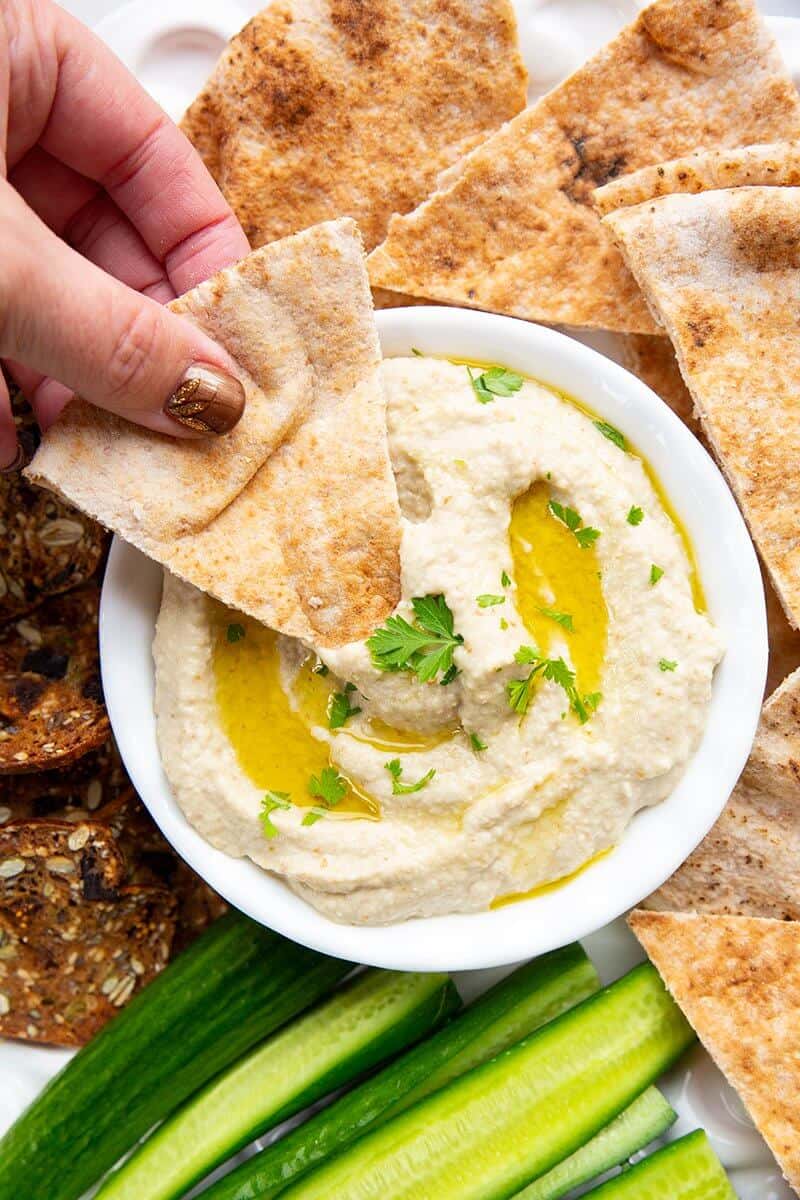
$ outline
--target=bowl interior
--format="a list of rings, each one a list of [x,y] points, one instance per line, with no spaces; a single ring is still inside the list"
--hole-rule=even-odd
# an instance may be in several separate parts
[[[705,734],[680,783],[665,801],[636,815],[616,850],[561,887],[516,904],[483,913],[416,919],[385,927],[355,927],[332,922],[294,895],[283,883],[246,860],[232,858],[213,848],[190,826],[172,796],[158,754],[153,706],[154,674],[151,647],[161,588],[161,568],[117,538],[113,545],[104,582],[100,624],[101,665],[110,718],[124,760],[136,788],[167,838],[190,865],[233,905],[294,940],[336,956],[394,969],[451,970],[496,966],[548,951],[600,928],[642,900],[675,870],[713,825],[734,786],[749,752],[759,715],[767,665],[767,632],[763,591],[757,559],[738,508],[718,469],[696,439],[654,393],[615,363],[565,334],[505,317],[456,309],[418,307],[380,311],[377,317],[384,355],[409,354],[412,346],[428,354],[500,363],[577,397],[624,432],[652,465],[693,541],[712,619],[725,634],[727,652],[716,672]]]

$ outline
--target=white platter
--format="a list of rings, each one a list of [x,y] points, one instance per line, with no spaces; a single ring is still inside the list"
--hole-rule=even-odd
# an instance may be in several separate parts
[[[101,22],[97,30],[171,114],[177,117],[202,83],[226,38],[238,29],[260,5],[249,0],[219,3],[215,0],[138,0],[118,8],[113,0],[66,0],[66,7],[88,23]],[[738,1099],[702,1050],[697,1049],[666,1079],[664,1089],[681,1114],[673,1137],[701,1124],[707,1130],[727,1167],[740,1200],[791,1200],[793,1194],[784,1183],[765,1144],[749,1122]],[[539,82],[533,93],[544,91],[606,39],[641,6],[633,0],[516,0],[522,41],[527,63]],[[69,1059],[69,1052],[33,1047],[20,1043],[0,1042],[0,1132],[5,1129],[52,1075]],[[641,958],[641,951],[621,920],[584,940],[605,981],[616,977]],[[800,19],[800,0],[765,0],[764,11],[777,14],[770,20],[796,81],[800,81]],[[491,985],[503,970],[460,973],[456,978],[462,993],[469,997]]]

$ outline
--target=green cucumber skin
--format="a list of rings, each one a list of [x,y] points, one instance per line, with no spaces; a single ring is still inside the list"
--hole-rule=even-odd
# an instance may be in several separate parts
[[[738,1200],[722,1165],[710,1145],[704,1131],[696,1130],[647,1157],[628,1170],[587,1193],[584,1200],[679,1200]]]
[[[346,1147],[359,1136],[472,1067],[486,1061],[599,990],[600,984],[596,971],[581,947],[577,943],[549,953],[520,967],[489,990],[448,1025],[375,1075],[231,1172],[202,1194],[202,1200],[270,1200],[303,1174]]]
[[[505,1200],[582,1146],[639,1095],[694,1041],[694,1034],[650,963],[646,963],[511,1048],[356,1141],[346,1150],[294,1184],[282,1195],[284,1200],[406,1200],[422,1196],[445,1200]]]
[[[267,1130],[415,1042],[457,1010],[461,1002],[452,982],[446,974],[416,974],[373,970],[357,976],[330,997],[276,1033],[194,1095],[170,1117],[107,1179],[96,1200],[173,1200],[259,1134]],[[344,1021],[358,1023],[364,1031],[337,1054],[330,1032]],[[280,1081],[271,1106],[267,1098],[256,1112],[252,1092],[258,1085],[258,1078],[269,1073]],[[210,1135],[217,1120],[241,1114],[234,1136],[214,1144]]]
[[[514,1200],[559,1200],[574,1188],[625,1162],[635,1153],[648,1145],[667,1131],[677,1119],[677,1114],[655,1087],[650,1087],[584,1146],[519,1193]]]
[[[222,917],[147,986],[127,1007],[66,1065],[0,1141],[0,1200],[18,1200],[23,1182],[26,1195],[48,1200],[76,1200],[151,1128],[200,1087],[270,1033],[325,993],[352,969],[352,964],[326,957],[293,944],[236,912]]]

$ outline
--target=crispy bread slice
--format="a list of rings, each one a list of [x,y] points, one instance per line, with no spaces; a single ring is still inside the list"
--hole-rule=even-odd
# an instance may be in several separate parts
[[[399,509],[388,453],[378,340],[359,236],[352,220],[327,223],[261,249],[173,303],[173,308],[200,325],[227,349],[238,365],[248,398],[243,418],[228,437],[192,441],[161,436],[75,400],[46,435],[26,474],[31,480],[49,486],[186,580],[282,632],[334,645],[364,637],[395,607],[399,594]]]
[[[726,146],[800,135],[800,101],[773,40],[758,15],[755,0],[656,0],[625,30],[568,79],[484,142],[439,181],[438,189],[410,215],[393,217],[386,240],[368,258],[372,285],[536,320],[646,333],[658,328],[590,202],[595,187],[630,171],[705,146]]]
[[[335,0],[322,6],[308,0],[277,0],[254,17],[228,45],[201,94],[190,107],[181,123],[240,219],[253,248],[345,213],[358,221],[368,249],[383,239],[391,214],[411,210],[435,185],[438,174],[525,106],[527,78],[518,47],[513,9],[508,0]]]
[[[749,187],[667,195],[610,213],[603,219],[621,246],[648,301],[668,332],[706,434],[734,490],[791,624],[800,624],[800,364],[796,341],[800,312],[800,187]]]
[[[800,671],[795,671],[766,702],[752,752],[733,794],[712,830],[672,877],[645,902],[646,907],[661,910],[734,914],[800,921]]]
[[[632,912],[628,922],[707,1050],[737,1091],[795,1191],[800,1188],[800,948],[800,923],[741,917],[643,912]]]

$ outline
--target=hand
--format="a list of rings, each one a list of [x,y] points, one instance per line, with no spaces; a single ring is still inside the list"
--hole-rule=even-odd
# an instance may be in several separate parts
[[[163,409],[194,363],[205,368],[209,432],[226,432],[242,412],[243,393],[227,354],[203,333],[161,305],[249,252],[246,236],[189,142],[99,39],[49,0],[0,0],[0,354],[30,401],[43,428],[51,423],[73,392],[154,430],[193,437]],[[0,470],[19,456],[6,388],[0,375]]]

